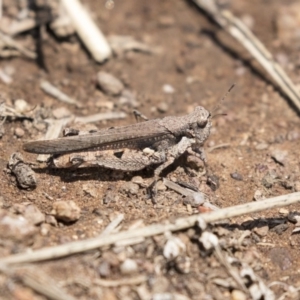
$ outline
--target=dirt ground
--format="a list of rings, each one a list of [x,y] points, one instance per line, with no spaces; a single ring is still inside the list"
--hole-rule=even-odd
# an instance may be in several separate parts
[[[17,99],[23,99],[32,107],[43,107],[47,119],[53,111],[64,107],[78,117],[109,111],[126,113],[126,118],[95,123],[98,129],[136,123],[132,110],[137,109],[150,119],[190,113],[198,104],[218,115],[212,119],[213,125],[210,137],[205,144],[209,172],[213,173],[220,183],[216,189],[207,183],[207,172],[192,167],[185,155],[163,174],[166,178],[194,186],[208,195],[210,203],[222,208],[290,193],[300,191],[300,170],[299,149],[300,143],[299,114],[292,104],[279,92],[268,76],[236,41],[210,21],[208,17],[189,1],[154,0],[150,1],[115,1],[112,9],[105,8],[106,1],[83,0],[105,35],[129,35],[153,48],[153,54],[131,51],[112,57],[105,64],[97,64],[75,36],[65,39],[58,39],[49,31],[45,30],[42,46],[46,71],[33,60],[22,58],[2,58],[0,68],[13,70],[11,84],[0,81],[1,100],[12,107]],[[8,232],[0,221],[0,257],[96,237],[119,215],[123,213],[124,219],[114,231],[120,231],[156,223],[163,223],[198,213],[202,208],[187,203],[183,196],[160,184],[154,204],[146,189],[153,179],[153,168],[133,173],[108,170],[100,168],[52,170],[44,165],[34,167],[37,183],[34,189],[22,189],[6,166],[13,152],[21,152],[25,161],[36,163],[36,155],[23,152],[22,145],[25,141],[43,138],[46,131],[46,123],[20,118],[7,118],[3,125],[4,132],[0,142],[1,190],[0,219],[7,215],[25,215],[26,207],[32,205],[42,213],[46,220],[34,226],[33,232]],[[26,265],[36,274],[45,274],[60,288],[77,299],[255,299],[247,293],[251,280],[245,281],[246,291],[241,289],[213,251],[205,250],[199,241],[201,235],[197,227],[189,230],[147,238],[129,245],[115,245],[70,256]],[[224,256],[229,255],[236,270],[249,266],[265,285],[270,287],[277,300],[285,292],[291,292],[285,299],[299,299],[299,294],[293,288],[300,288],[299,234],[291,232],[296,228],[292,217],[300,208],[298,204],[284,208],[270,210],[231,219],[207,228],[217,236]],[[298,1],[249,1],[219,1],[234,14],[246,22],[279,62],[296,85],[300,87],[300,37],[285,32],[278,22],[280,14],[289,13],[284,10]],[[22,273],[9,276],[5,272],[0,275],[0,299],[47,299],[22,282]],[[134,101],[125,101],[119,96],[109,96],[98,87],[96,78],[99,71],[105,71],[119,79],[134,96]],[[54,201],[73,201],[80,210],[80,219],[69,223],[51,217]],[[82,104],[81,108],[61,102],[45,94],[39,86],[44,78]],[[168,259],[165,252],[167,243],[172,239],[184,244],[182,253],[174,259]],[[133,284],[113,284],[120,280],[133,278],[146,274],[146,280]],[[34,39],[27,33],[15,38],[21,41],[27,39],[28,48],[34,46]],[[235,87],[220,104],[220,100],[234,82]],[[3,14],[9,14],[7,1]],[[29,213],[27,218],[30,225],[33,214]],[[263,296],[256,299],[274,299]]]

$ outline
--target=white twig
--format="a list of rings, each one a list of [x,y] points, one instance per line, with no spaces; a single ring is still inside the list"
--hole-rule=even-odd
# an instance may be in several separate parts
[[[65,8],[67,13],[70,17],[72,21],[74,27],[77,33],[82,41],[86,47],[90,52],[92,56],[97,62],[101,63],[107,59],[111,56],[111,49],[105,37],[82,5],[79,0],[61,0]]]
[[[225,30],[247,49],[250,54],[255,58],[268,73],[286,96],[291,100],[296,107],[300,110],[300,96],[299,92],[289,77],[281,67],[274,59],[271,53],[266,48],[243,23],[240,19],[236,18],[229,10],[219,10],[214,0],[193,0],[199,7],[205,11]]]
[[[40,85],[41,89],[48,94],[53,97],[63,102],[70,104],[74,104],[79,107],[82,105],[76,100],[70,97],[64,93],[47,81],[42,81]]]
[[[112,280],[96,279],[92,282],[95,284],[105,287],[115,287],[123,285],[138,285],[146,281],[147,281],[148,277],[144,275],[139,275],[139,276],[117,280]]]
[[[0,38],[6,47],[12,48],[17,50],[22,54],[27,57],[32,59],[36,59],[37,56],[35,52],[29,50],[24,47],[18,42],[12,39],[11,37],[0,32]]]
[[[207,223],[209,223],[225,219],[273,208],[285,206],[300,202],[300,192],[298,192],[271,198],[257,202],[253,202],[230,207],[207,213],[177,219],[174,223],[169,222],[168,224],[155,224],[133,230],[125,231],[107,236],[80,241],[72,242],[67,244],[35,250],[30,253],[22,253],[9,256],[0,259],[0,265],[40,261],[57,258],[113,244],[122,240],[137,237],[148,237],[164,233],[168,231],[172,232],[192,227],[197,224],[199,217]]]
[[[104,236],[112,233],[117,226],[122,222],[124,218],[124,214],[118,214],[115,219],[112,220],[111,223],[109,223],[107,227],[103,230],[99,236]]]
[[[70,118],[66,118],[64,119],[54,120],[52,119],[48,121],[48,126],[47,131],[45,135],[45,139],[53,139],[58,137],[62,130],[64,126],[68,125],[67,124],[70,120]],[[46,162],[50,156],[51,155],[45,154],[39,154],[37,158],[37,161],[42,162]]]

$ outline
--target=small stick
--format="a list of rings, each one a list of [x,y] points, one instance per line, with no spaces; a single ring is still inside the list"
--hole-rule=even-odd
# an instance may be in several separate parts
[[[204,203],[205,201],[205,194],[201,192],[196,192],[186,188],[184,188],[181,186],[165,178],[163,178],[163,183],[170,189],[171,189],[184,196],[189,197],[189,196],[194,198],[195,195],[199,196],[204,199],[202,203],[197,203],[200,205]]]
[[[82,105],[76,100],[70,97],[51,84],[50,82],[46,81],[42,81],[40,85],[41,89],[48,94],[56,99],[69,104],[74,104],[79,107]]]
[[[93,283],[104,287],[115,287],[123,285],[138,285],[148,280],[148,277],[144,275],[139,275],[139,276],[128,278],[121,279],[117,280],[108,280],[100,279],[98,278],[93,281]]]
[[[19,43],[11,38],[11,37],[0,32],[0,37],[1,41],[5,44],[5,46],[16,49],[17,50],[22,54],[31,59],[36,59],[37,56],[35,52],[29,50],[24,47]]]
[[[208,148],[208,152],[211,152],[217,149],[224,148],[226,148],[230,146],[230,144],[228,143],[221,143],[223,144],[219,144]]]
[[[173,232],[189,228],[195,226],[200,218],[206,223],[210,223],[225,219],[261,211],[268,209],[285,206],[300,202],[300,192],[297,192],[267,199],[262,201],[243,204],[214,211],[207,213],[194,215],[187,217],[178,219],[174,222],[170,222],[162,224],[154,224],[133,230],[125,231],[114,234],[108,236],[93,238],[85,240],[67,243],[67,244],[44,248],[27,253],[22,253],[8,256],[0,259],[0,267],[7,264],[14,264],[30,262],[34,262],[62,257],[94,249],[101,247],[110,245],[122,240],[137,237],[148,237],[160,234],[164,234],[167,231]]]
[[[67,124],[70,120],[70,118],[64,118],[66,119],[52,120],[54,119],[48,120],[49,127],[48,125],[47,131],[45,135],[45,139],[52,139],[57,138],[60,134],[64,126],[68,125]],[[39,154],[37,158],[37,161],[42,162],[46,162],[50,156],[51,155],[43,154]]]
[[[67,13],[70,17],[72,21],[74,27],[77,33],[86,47],[90,52],[92,56],[97,62],[102,63],[111,56],[111,49],[105,37],[90,16],[86,10],[82,5],[79,0],[61,0],[65,8]]]
[[[99,236],[103,236],[111,234],[118,225],[122,222],[124,218],[124,214],[119,214],[110,222],[112,223],[109,223],[107,227],[103,230]]]
[[[214,0],[193,0],[195,4],[208,13],[213,18],[215,22],[225,30],[247,49],[250,54],[256,59],[267,72],[287,97],[291,100],[298,110],[300,110],[300,96],[299,92],[291,80],[278,63],[274,59],[272,55],[255,35],[244,24],[241,20],[237,18],[228,10],[220,10],[217,6]]]

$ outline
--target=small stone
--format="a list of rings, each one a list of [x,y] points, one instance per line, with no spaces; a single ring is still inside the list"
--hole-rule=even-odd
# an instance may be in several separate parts
[[[294,181],[294,188],[295,192],[300,192],[300,181],[296,181],[295,183]]]
[[[279,178],[275,171],[272,170],[268,172],[262,179],[262,181],[261,181],[263,186],[267,188],[271,188],[274,184],[275,183],[277,182]]]
[[[21,99],[17,99],[14,103],[15,108],[17,112],[22,113],[28,110],[29,109],[29,105],[28,104],[25,100]]]
[[[139,103],[137,99],[135,94],[129,90],[128,89],[124,89],[121,94],[120,98],[119,99],[119,104],[123,106],[123,105],[127,105],[131,107],[136,108],[139,106]]]
[[[170,84],[164,84],[162,88],[164,93],[168,94],[172,94],[176,91],[175,90]]]
[[[254,200],[259,201],[264,200],[265,198],[262,191],[260,190],[256,190],[254,194]]]
[[[287,140],[292,141],[300,139],[300,131],[296,130],[292,130],[294,131],[289,131],[287,134]]]
[[[259,143],[255,146],[256,151],[257,150],[264,150],[268,148],[269,146],[267,143],[263,142]]]
[[[53,112],[52,112],[55,119],[60,119],[70,117],[72,114],[69,109],[68,109],[65,107],[60,107],[58,108],[53,110]]]
[[[70,200],[71,201],[57,201],[53,203],[53,208],[51,212],[51,214],[55,216],[57,220],[60,220],[66,222],[72,222],[77,221],[80,217],[81,210],[78,206],[74,201]]]
[[[131,181],[136,184],[138,184],[138,185],[143,187],[145,184],[143,178],[140,176],[136,176],[132,177]]]
[[[0,240],[9,239],[20,241],[27,241],[31,238],[37,233],[37,229],[32,223],[22,216],[20,215],[17,216],[8,214],[5,210],[0,210]]]
[[[274,149],[271,153],[271,157],[278,163],[282,165],[286,164],[285,163],[288,152],[283,150],[278,149]]]
[[[267,225],[263,225],[265,226],[257,227],[255,228],[254,231],[258,236],[263,237],[267,235],[269,231],[269,227]]]
[[[191,258],[187,256],[179,255],[175,260],[175,267],[177,271],[183,274],[186,274],[190,273],[191,267]]]
[[[234,300],[247,300],[247,295],[245,295],[245,293],[239,290],[233,290],[231,294],[231,299]]]
[[[110,95],[115,96],[120,94],[124,88],[124,86],[122,82],[114,76],[109,73],[103,72],[102,71],[97,74],[97,80],[100,87],[106,94]]]
[[[36,225],[38,225],[45,221],[45,215],[33,204],[29,203],[25,203],[23,204],[15,204],[13,207],[16,213],[22,214],[25,218],[33,224]]]
[[[84,192],[86,194],[93,198],[97,198],[99,194],[99,189],[98,189],[92,184],[90,184],[86,183],[88,184],[83,184],[82,189]]]
[[[156,184],[156,187],[155,187],[158,192],[162,192],[166,191],[167,187],[165,185],[162,181],[158,181]]]
[[[138,270],[138,266],[135,260],[134,260],[127,258],[120,266],[120,270],[122,274],[129,274],[136,273]]]
[[[280,224],[272,228],[270,231],[273,232],[277,233],[278,235],[282,235],[283,231],[284,233],[288,228],[289,227],[288,224],[286,224],[282,223],[284,224]]]
[[[105,261],[100,262],[98,269],[98,272],[101,277],[109,277],[111,274],[111,270],[110,265],[108,261],[104,260]]]
[[[287,216],[289,214],[289,210],[284,208],[280,208],[279,211],[280,214],[284,216]]]
[[[288,248],[281,248],[277,247],[270,250],[269,255],[273,264],[277,265],[283,271],[288,269],[293,265],[293,261],[292,257]]]
[[[45,223],[49,224],[55,227],[59,226],[58,225],[58,223],[54,216],[50,215],[46,215],[45,219]]]
[[[169,15],[161,15],[158,19],[158,25],[161,27],[170,27],[174,25],[175,24],[175,20],[174,20],[173,16]]]
[[[40,232],[42,236],[47,236],[49,233],[51,226],[52,225],[44,223],[42,224],[41,225]]]
[[[138,194],[139,189],[139,185],[135,183],[131,182],[125,182],[122,186],[120,190],[123,192],[126,192],[124,193],[134,195]]]
[[[23,137],[25,133],[25,131],[21,128],[17,127],[14,131],[15,136],[19,138]]]
[[[230,174],[231,178],[238,181],[243,181],[243,177],[240,173],[236,172],[234,172]]]
[[[157,109],[160,113],[164,113],[168,111],[169,107],[167,103],[166,102],[162,102],[158,104]]]

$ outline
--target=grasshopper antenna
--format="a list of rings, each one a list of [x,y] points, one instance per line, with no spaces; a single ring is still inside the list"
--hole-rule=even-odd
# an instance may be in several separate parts
[[[233,83],[222,98],[216,106],[212,111],[212,118],[218,115],[227,115],[225,114],[218,114],[214,115],[213,113],[219,109],[221,105],[224,101],[233,88],[234,88],[235,84],[236,83]]]

